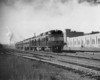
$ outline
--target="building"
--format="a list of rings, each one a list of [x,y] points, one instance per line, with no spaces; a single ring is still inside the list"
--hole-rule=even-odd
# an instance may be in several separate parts
[[[83,32],[78,32],[69,30],[71,29],[66,29],[65,31],[64,40],[66,45],[64,47],[65,49],[70,48],[70,49],[73,48],[73,51],[76,47],[78,51],[79,47],[80,48],[85,50],[85,48],[88,49],[86,48],[90,49],[89,48],[91,49],[96,48],[100,48],[100,33],[97,31],[94,32],[93,30],[91,33],[86,34]]]
[[[67,38],[68,37],[72,37],[83,36],[84,34],[84,32],[71,31],[71,29],[65,29],[64,38],[64,42],[66,42]]]

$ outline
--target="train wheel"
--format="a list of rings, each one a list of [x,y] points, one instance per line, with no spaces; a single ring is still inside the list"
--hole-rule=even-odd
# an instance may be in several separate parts
[[[37,50],[35,46],[33,49],[35,52]]]
[[[53,46],[51,49],[52,52],[56,52],[56,50]]]
[[[61,52],[61,47],[58,47],[58,50],[57,50],[60,54]]]
[[[55,47],[51,48],[52,53],[53,52],[56,52],[61,53],[61,47]]]
[[[33,50],[32,46],[31,48],[30,46],[30,50]]]
[[[41,49],[43,52],[45,50],[43,46]]]

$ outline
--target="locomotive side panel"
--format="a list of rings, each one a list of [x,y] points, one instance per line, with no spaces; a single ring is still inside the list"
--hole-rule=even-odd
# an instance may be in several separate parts
[[[27,39],[23,41],[23,50],[30,50],[30,40],[32,39]]]
[[[40,46],[42,47],[46,47],[47,46],[46,41],[46,37],[44,36],[45,37],[41,37],[40,40]]]
[[[36,45],[36,41],[35,37],[32,37],[30,40],[30,50],[35,50]]]
[[[15,44],[16,49],[18,49],[22,50],[23,48],[23,41],[21,41]]]

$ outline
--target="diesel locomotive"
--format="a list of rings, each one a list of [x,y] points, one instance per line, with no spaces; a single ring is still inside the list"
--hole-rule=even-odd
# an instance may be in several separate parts
[[[26,50],[30,50],[35,51],[36,50],[43,51],[47,50],[55,52],[61,52],[62,48],[63,50],[64,41],[63,32],[60,30],[50,30],[50,31],[43,33],[40,34],[40,35],[29,38],[22,41],[16,43],[15,46],[17,49]]]

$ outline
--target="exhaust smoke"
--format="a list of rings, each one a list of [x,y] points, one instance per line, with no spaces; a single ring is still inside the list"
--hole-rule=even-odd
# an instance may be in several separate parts
[[[6,35],[8,39],[8,43],[10,47],[13,37],[13,34],[12,33],[8,27],[6,27],[7,31],[8,31]]]

